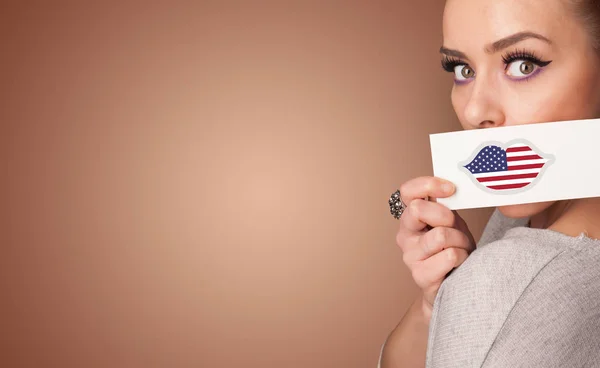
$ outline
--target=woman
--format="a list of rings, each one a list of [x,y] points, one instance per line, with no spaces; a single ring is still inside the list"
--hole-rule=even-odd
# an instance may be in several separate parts
[[[381,367],[591,367],[600,366],[600,240],[600,198],[505,206],[496,208],[476,248],[465,222],[454,212],[428,198],[448,197],[454,192],[452,184],[435,177],[422,177],[405,182],[400,188],[400,198],[407,207],[401,215],[397,242],[415,281],[422,291],[385,343],[380,360]],[[443,68],[453,74],[455,82],[451,94],[452,103],[463,129],[475,129],[600,117],[600,0],[448,0],[444,11],[442,59]]]

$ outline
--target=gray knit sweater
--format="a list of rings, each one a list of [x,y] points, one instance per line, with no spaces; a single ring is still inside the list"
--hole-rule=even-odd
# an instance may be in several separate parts
[[[429,331],[426,361],[426,368],[432,368],[553,367],[600,367],[600,241],[583,236],[571,237],[551,230],[533,229],[525,226],[526,219],[508,219],[496,210],[487,225],[475,251],[443,281],[435,300]]]

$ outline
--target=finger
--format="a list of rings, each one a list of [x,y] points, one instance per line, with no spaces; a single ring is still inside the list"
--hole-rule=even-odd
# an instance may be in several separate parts
[[[463,232],[457,229],[448,227],[436,227],[426,233],[419,238],[419,244],[412,252],[414,257],[418,260],[424,260],[438,253],[443,251],[447,248],[459,248],[465,250],[469,255],[471,251],[471,245],[470,238]]]
[[[401,226],[409,230],[414,232],[423,230],[427,226],[435,227],[442,226],[450,227],[454,226],[455,218],[455,214],[445,206],[441,204],[420,199],[414,199],[407,207],[401,218]]]
[[[452,212],[454,213],[455,221],[454,227],[460,230],[465,233],[469,237],[471,246],[471,251],[473,251],[476,247],[476,243],[474,238],[468,227],[468,226],[465,220],[459,215],[458,211],[454,210]]]
[[[467,259],[468,255],[464,249],[455,248],[448,248],[414,265],[412,269],[412,277],[420,288],[425,290],[441,282],[450,271],[461,264]]]
[[[422,261],[446,249],[451,247],[463,249],[469,254],[472,252],[473,248],[468,236],[458,229],[445,227],[437,227],[429,231],[418,237],[418,241],[407,244],[407,250],[403,256],[405,263],[410,264]]]
[[[429,197],[438,198],[443,198],[449,196],[454,193],[455,188],[452,182],[439,178],[428,176],[420,177],[408,181],[402,184],[400,188],[401,198],[405,204],[409,205],[411,201],[417,198],[425,198]]]
[[[396,235],[396,242],[402,251],[404,255],[410,254],[411,250],[417,248],[419,240],[422,235],[421,233],[410,232],[403,228],[400,228]]]

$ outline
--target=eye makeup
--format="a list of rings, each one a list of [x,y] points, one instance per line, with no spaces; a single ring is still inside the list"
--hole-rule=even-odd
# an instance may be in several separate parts
[[[535,66],[535,70],[529,74],[522,77],[518,77],[507,75],[510,80],[518,82],[527,81],[533,77],[537,75],[548,65],[553,61],[551,60],[545,61],[534,54],[536,53],[526,50],[522,49],[509,52],[503,55],[503,61],[505,65],[505,71],[507,71],[512,63],[518,62],[520,61],[529,62]]]
[[[541,58],[537,57],[534,52],[522,49],[517,50],[505,53],[502,58],[506,66],[515,61],[525,60],[530,62],[540,67],[545,67],[553,61],[542,61]]]
[[[468,65],[467,63],[459,59],[452,57],[448,56],[444,56],[441,62],[442,66],[443,69],[448,72],[453,73],[455,72],[455,68],[458,66],[463,65]]]
[[[444,56],[441,62],[442,68],[446,71],[454,74],[454,83],[457,85],[461,85],[469,83],[472,77],[466,77],[463,79],[459,79],[457,75],[461,74],[465,68],[469,68],[472,72],[472,68],[465,62],[459,59],[449,56]],[[460,70],[456,69],[460,67],[464,68]]]
[[[502,60],[505,66],[504,69],[507,72],[511,64],[519,61],[532,63],[535,67],[534,71],[528,75],[522,77],[518,77],[507,75],[507,78],[513,81],[526,81],[538,74],[548,65],[552,62],[552,60],[544,61],[533,52],[523,49],[518,49],[506,53],[502,56]],[[454,82],[459,85],[468,83],[472,78],[461,80],[456,78],[456,68],[460,66],[471,67],[465,61],[451,56],[444,55],[441,62],[442,68],[446,71],[455,75]]]

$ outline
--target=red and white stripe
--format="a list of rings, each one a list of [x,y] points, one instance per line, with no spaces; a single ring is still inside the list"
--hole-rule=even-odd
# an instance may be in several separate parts
[[[545,164],[549,160],[540,156],[526,144],[514,144],[506,149],[507,157],[508,170],[504,171],[485,173],[474,174],[474,177],[482,184],[491,189],[500,190],[521,188],[526,186],[532,182],[537,176]]]

